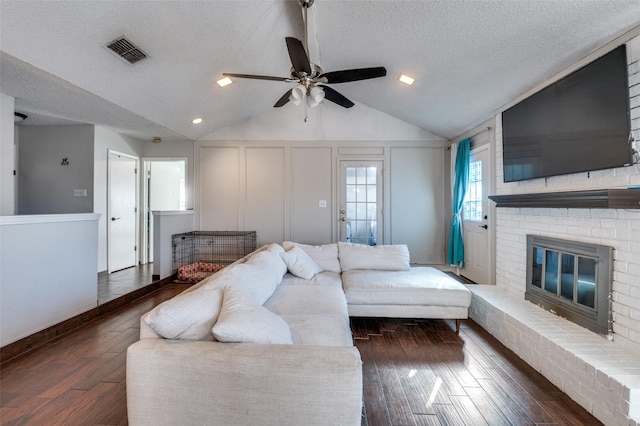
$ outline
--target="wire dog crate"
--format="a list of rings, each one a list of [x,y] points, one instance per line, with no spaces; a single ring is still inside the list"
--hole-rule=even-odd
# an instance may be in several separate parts
[[[178,279],[182,281],[196,282],[202,279],[225,266],[247,255],[256,249],[256,231],[193,231],[186,233],[172,235],[172,249],[173,273],[178,272]]]

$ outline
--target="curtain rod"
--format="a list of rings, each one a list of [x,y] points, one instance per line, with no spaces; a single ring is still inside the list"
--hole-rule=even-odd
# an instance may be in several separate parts
[[[468,136],[468,138],[472,138],[481,134],[485,132],[489,132],[492,128],[491,126],[486,126],[488,127],[484,128],[481,130],[470,136]]]
[[[461,138],[458,142],[454,142],[457,143],[468,138],[470,139],[483,133],[484,132],[488,132],[492,130],[492,126],[488,126],[468,136]],[[450,150],[452,146],[448,146],[446,149],[446,150]]]

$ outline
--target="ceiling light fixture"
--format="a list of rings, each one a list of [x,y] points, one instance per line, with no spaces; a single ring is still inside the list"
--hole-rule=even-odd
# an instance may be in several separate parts
[[[311,86],[308,88],[301,84],[297,84],[291,91],[291,93],[288,99],[292,103],[297,106],[301,104],[306,98],[306,105],[312,108],[320,104],[325,97],[325,91],[321,87],[317,86]]]
[[[196,118],[195,118],[191,121],[193,125],[194,124],[199,124],[203,122],[203,118],[199,117],[198,117]]]
[[[233,83],[233,81],[228,77],[224,77],[224,78],[217,80],[217,83],[221,88]]]
[[[14,123],[17,123],[21,122],[27,118],[27,115],[19,112],[14,112]]]
[[[312,108],[320,104],[320,102],[324,99],[325,95],[325,94],[324,90],[320,87],[316,86],[309,89],[307,101],[308,105]]]
[[[403,74],[399,77],[399,81],[410,86],[414,83],[415,79],[404,74]]]

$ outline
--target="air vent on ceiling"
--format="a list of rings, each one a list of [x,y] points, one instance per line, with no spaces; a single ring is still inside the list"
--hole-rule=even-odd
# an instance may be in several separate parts
[[[123,36],[116,39],[108,43],[106,47],[115,53],[124,60],[131,64],[135,63],[146,58],[147,56],[144,52],[130,41]]]

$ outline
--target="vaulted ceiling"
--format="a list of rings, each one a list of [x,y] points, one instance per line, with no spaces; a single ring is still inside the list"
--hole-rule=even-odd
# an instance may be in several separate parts
[[[23,124],[92,123],[147,140],[155,136],[178,140],[195,140],[224,127],[233,126],[265,112],[291,87],[290,83],[241,79],[222,89],[214,83],[226,72],[288,77],[291,65],[284,37],[304,38],[302,13],[297,0],[165,1],[75,1],[1,0],[0,5],[0,91],[16,98],[16,109],[30,116]],[[363,104],[450,139],[489,119],[493,113],[508,102],[621,35],[640,25],[640,0],[491,0],[357,1],[316,0],[309,10],[309,47],[311,60],[327,71],[384,65],[387,77],[332,86],[359,105]],[[123,34],[149,56],[135,65],[127,64],[103,46]],[[411,88],[396,80],[403,72],[417,79]],[[317,108],[342,108],[326,101]],[[195,116],[205,119],[199,126],[190,123]],[[288,103],[284,108],[301,108]]]

